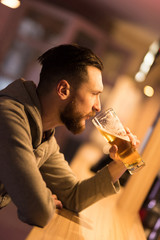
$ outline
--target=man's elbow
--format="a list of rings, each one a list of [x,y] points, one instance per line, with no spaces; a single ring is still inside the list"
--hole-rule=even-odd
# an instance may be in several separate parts
[[[32,211],[28,214],[29,213],[25,214],[21,214],[18,210],[18,215],[20,220],[28,224],[33,226],[37,226],[42,228],[46,226],[47,225],[49,221],[52,217],[55,212],[55,207],[49,208],[46,207],[46,208],[38,210],[34,210]]]

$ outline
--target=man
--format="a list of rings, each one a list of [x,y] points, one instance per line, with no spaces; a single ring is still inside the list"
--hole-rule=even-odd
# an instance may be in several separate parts
[[[61,45],[49,50],[40,57],[39,61],[42,65],[40,77],[40,81],[37,88],[33,82],[20,79],[15,81],[6,88],[0,92],[0,206],[1,208],[7,205],[11,198],[18,210],[18,215],[21,220],[29,224],[42,227],[46,225],[57,207],[61,208],[62,205],[68,209],[78,212],[102,198],[114,193],[119,190],[119,186],[118,179],[126,170],[125,166],[116,158],[117,147],[113,146],[110,150],[110,156],[115,160],[101,170],[92,178],[79,182],[60,152],[54,136],[54,130],[57,126],[64,125],[75,134],[82,132],[85,128],[85,122],[97,112],[101,110],[99,96],[103,89],[102,77],[101,73],[103,68],[101,61],[92,51],[86,48],[75,45]],[[132,141],[136,145],[137,141],[129,134]]]

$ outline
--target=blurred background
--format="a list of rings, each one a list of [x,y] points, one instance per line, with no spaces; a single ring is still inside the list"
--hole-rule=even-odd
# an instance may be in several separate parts
[[[4,4],[8,0],[0,0],[0,9],[0,90],[16,79],[22,77],[28,80],[32,80],[37,84],[39,80],[40,67],[37,61],[38,56],[48,49],[57,45],[67,43],[76,43],[91,48],[102,60],[104,64],[103,78],[104,86],[104,91],[101,97],[102,108],[106,108],[113,107],[123,123],[131,129],[138,137],[141,141],[140,151],[142,151],[144,146],[145,141],[155,120],[159,118],[160,86],[160,13],[160,2],[157,0],[129,0],[91,0],[25,0],[15,0],[17,7],[13,5],[14,1],[12,0],[12,9]],[[108,150],[106,143],[94,127],[91,122],[88,121],[86,131],[80,135],[75,137],[63,127],[56,129],[56,136],[62,152],[64,152],[67,161],[71,164],[77,152],[81,150],[83,146],[92,146],[92,151],[96,151],[98,157],[104,157]],[[149,195],[144,204],[145,214],[142,219],[146,233],[147,239],[158,239],[160,224],[160,200],[156,200],[156,204],[146,211],[150,200],[160,199],[159,175],[157,176],[151,190],[155,188],[156,190],[149,201]],[[6,229],[4,231],[0,230],[0,239],[24,239],[30,228],[24,224],[15,219],[16,211],[11,203],[9,210],[5,209],[0,212],[0,228]],[[90,162],[90,167],[96,163],[97,159]],[[158,230],[154,231],[155,225]],[[11,229],[15,229],[12,234]],[[6,231],[10,228],[10,232]]]

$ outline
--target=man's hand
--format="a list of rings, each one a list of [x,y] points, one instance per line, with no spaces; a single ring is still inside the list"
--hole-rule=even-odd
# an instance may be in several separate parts
[[[126,127],[125,129],[128,136],[129,137],[133,147],[136,148],[139,146],[140,142],[137,138],[137,136],[132,134],[129,128]]]
[[[135,148],[135,149],[139,146],[140,142],[137,138],[137,136],[132,134],[130,130],[128,130],[130,129],[126,127],[125,129],[128,137],[129,137],[130,140],[133,148]],[[113,160],[119,162],[117,161],[121,161],[119,157],[118,156],[118,152],[117,154],[118,150],[118,147],[115,145],[113,145],[109,150],[110,156]]]
[[[54,193],[52,196],[53,198],[57,209],[62,209],[63,207],[63,206],[60,200],[58,200],[56,195]]]
[[[115,183],[123,174],[127,169],[123,163],[120,159],[118,155],[118,147],[115,145],[113,145],[109,150],[110,157],[115,161],[111,162],[108,166],[108,169],[110,173],[113,183]],[[135,149],[139,146],[140,142],[137,138],[138,137],[134,135],[130,132],[129,128],[125,128],[127,135],[129,138],[132,144],[133,148],[135,148]]]

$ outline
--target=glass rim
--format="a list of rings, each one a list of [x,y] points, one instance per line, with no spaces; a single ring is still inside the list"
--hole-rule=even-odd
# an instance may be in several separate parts
[[[97,119],[102,116],[108,112],[113,112],[115,115],[115,112],[113,108],[111,107],[105,110],[103,110],[96,114],[94,118],[93,117],[92,121],[95,119]]]

